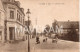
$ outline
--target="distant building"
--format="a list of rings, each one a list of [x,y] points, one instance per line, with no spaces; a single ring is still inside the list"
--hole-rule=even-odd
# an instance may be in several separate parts
[[[32,34],[33,28],[33,27],[31,23],[31,20],[29,20],[29,25],[27,20],[26,22],[25,20],[25,27],[26,25],[25,31],[26,29],[25,34],[25,38],[26,36],[28,39],[28,35],[27,37],[28,33],[31,35],[29,37],[32,38],[33,32]],[[28,30],[28,25],[29,27],[29,32]]]
[[[0,0],[0,41],[3,42],[5,41],[5,36],[4,32],[5,26],[4,25],[5,17],[5,13],[3,5],[2,0]]]
[[[6,19],[5,17],[6,25],[5,23],[6,33],[6,40],[8,41],[19,40],[23,39],[24,33],[24,32],[25,26],[24,28],[25,24],[24,26],[24,20],[25,14],[24,13],[24,9],[20,7],[20,2],[19,1],[11,0],[3,0],[3,3],[6,14]]]
[[[62,31],[58,33],[65,34],[66,34],[74,28],[79,34],[79,22],[77,21],[58,21],[57,23],[59,27]]]

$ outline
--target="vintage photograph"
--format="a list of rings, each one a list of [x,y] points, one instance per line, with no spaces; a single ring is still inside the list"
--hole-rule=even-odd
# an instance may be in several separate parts
[[[0,0],[0,52],[79,52],[79,0]]]

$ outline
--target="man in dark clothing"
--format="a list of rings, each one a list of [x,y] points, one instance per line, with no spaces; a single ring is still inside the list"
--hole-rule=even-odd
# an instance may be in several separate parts
[[[38,45],[39,42],[40,44],[39,37],[36,37],[36,41]]]

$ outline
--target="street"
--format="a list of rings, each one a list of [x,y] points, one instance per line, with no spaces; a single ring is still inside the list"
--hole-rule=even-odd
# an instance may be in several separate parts
[[[61,52],[59,51],[64,52],[79,52],[79,47],[78,49],[79,43],[77,42],[73,42],[64,40],[60,40],[60,38],[57,43],[52,43],[52,39],[50,39],[48,38],[47,42],[43,42],[43,39],[45,38],[41,37],[40,38],[40,44],[36,44],[36,39],[35,38],[31,39],[30,40],[30,51],[33,52],[43,52],[41,51],[46,52]],[[22,41],[14,43],[6,43],[1,46],[0,47],[1,52],[27,52],[27,44],[28,46],[27,39],[26,41]]]
[[[0,52],[79,52],[79,1],[77,0],[0,0]],[[35,37],[37,38],[34,38]],[[58,39],[59,38],[61,39]]]

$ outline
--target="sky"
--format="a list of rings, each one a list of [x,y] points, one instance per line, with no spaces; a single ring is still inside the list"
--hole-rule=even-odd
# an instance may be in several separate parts
[[[79,7],[78,9],[79,3],[78,2],[80,1],[76,0],[17,0],[15,1],[20,1],[22,9],[23,8],[24,8],[24,12],[26,13],[28,8],[29,8],[31,13],[30,16],[30,20],[32,21],[32,25],[36,25],[36,18],[37,20],[37,25],[41,26],[45,26],[47,24],[51,25],[52,23],[52,21],[53,23],[55,18],[57,21],[69,21],[67,20],[74,21],[79,21],[79,13],[78,15],[79,11]],[[27,20],[27,14],[25,14],[25,20]]]

